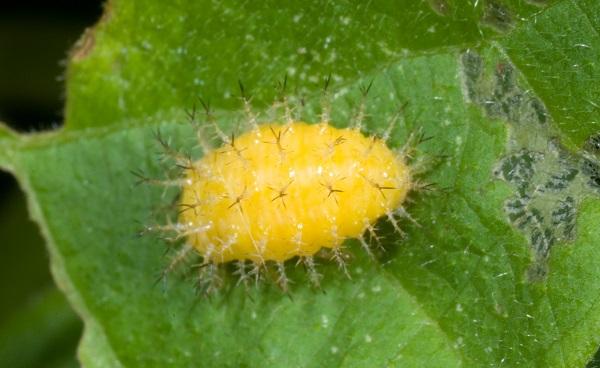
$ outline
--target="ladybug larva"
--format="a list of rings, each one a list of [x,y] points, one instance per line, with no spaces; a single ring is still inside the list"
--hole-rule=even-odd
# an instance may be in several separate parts
[[[289,281],[285,273],[286,261],[294,259],[305,265],[311,282],[318,286],[320,278],[314,257],[318,253],[325,253],[347,273],[343,248],[346,239],[358,239],[364,250],[371,254],[371,248],[366,236],[377,238],[374,225],[379,218],[386,217],[397,231],[401,232],[396,215],[408,215],[402,206],[411,190],[418,186],[414,172],[408,163],[410,147],[394,151],[385,144],[389,131],[383,137],[367,136],[361,132],[361,116],[353,127],[337,128],[331,125],[327,106],[321,115],[320,122],[312,124],[293,118],[287,105],[281,122],[271,121],[259,124],[257,116],[252,114],[248,100],[244,99],[248,123],[248,130],[238,136],[224,134],[213,120],[206,124],[214,128],[222,143],[220,147],[208,147],[200,159],[192,159],[185,155],[173,154],[182,173],[176,181],[180,187],[178,201],[179,213],[175,222],[146,229],[175,233],[171,238],[182,241],[183,245],[162,275],[168,273],[191,253],[200,257],[199,288],[205,293],[213,293],[222,285],[221,265],[234,264],[240,281],[257,280],[274,271],[277,284],[287,292]],[[359,115],[364,115],[364,106],[360,106]]]

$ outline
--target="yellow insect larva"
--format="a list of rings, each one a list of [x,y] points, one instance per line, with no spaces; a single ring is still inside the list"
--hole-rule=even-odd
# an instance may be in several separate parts
[[[389,149],[383,141],[374,137],[367,137],[355,129],[337,129],[326,123],[311,125],[301,122],[291,122],[286,124],[264,124],[238,137],[230,139],[228,143],[206,155],[187,169],[181,197],[181,206],[189,209],[180,213],[179,222],[192,229],[187,237],[187,244],[199,252],[205,262],[213,265],[234,261],[248,261],[260,266],[269,261],[280,263],[295,257],[310,257],[325,247],[337,252],[347,238],[361,238],[379,217],[390,214],[402,204],[412,186],[411,173],[403,158]]]
[[[356,130],[335,128],[327,124],[310,125],[300,122],[294,122],[284,125],[266,124],[242,135],[227,145],[215,150],[198,161],[187,172],[187,184],[183,186],[181,202],[195,209],[181,212],[180,222],[203,231],[189,235],[187,240],[203,257],[206,262],[220,263],[238,260],[248,260],[258,264],[267,261],[282,262],[297,256],[312,256],[322,248],[338,248],[346,238],[359,238],[380,217],[400,206],[411,186],[411,176],[407,165],[380,140],[366,137]]]
[[[172,259],[163,276],[192,254],[200,258],[199,289],[210,294],[222,285],[222,265],[235,264],[240,281],[265,277],[275,268],[277,283],[287,291],[288,281],[285,271],[286,260],[294,259],[303,263],[313,284],[318,285],[321,276],[316,270],[315,254],[329,255],[346,274],[344,243],[347,239],[358,239],[362,247],[371,255],[370,239],[378,239],[374,225],[379,218],[386,217],[397,231],[401,232],[395,215],[409,216],[402,206],[411,190],[419,186],[414,177],[417,173],[408,165],[411,143],[407,143],[407,149],[396,151],[386,145],[389,131],[381,138],[363,135],[360,128],[365,106],[360,107],[355,126],[350,128],[337,128],[329,124],[329,112],[326,105],[319,124],[309,124],[293,118],[285,100],[283,121],[259,124],[256,116],[252,114],[248,101],[244,100],[249,129],[238,136],[228,136],[220,130],[206,105],[207,117],[223,143],[217,149],[203,143],[204,155],[199,159],[192,159],[173,150],[161,141],[167,152],[183,170],[180,176],[162,183],[181,187],[178,202],[180,210],[176,221],[146,229],[173,234],[167,239],[185,243]],[[204,127],[210,125],[198,125],[200,142],[204,143]]]

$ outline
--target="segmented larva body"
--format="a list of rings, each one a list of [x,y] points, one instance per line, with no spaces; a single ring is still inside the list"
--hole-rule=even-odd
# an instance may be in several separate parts
[[[379,217],[390,214],[402,204],[412,186],[411,173],[403,158],[389,149],[383,141],[374,137],[366,137],[358,129],[337,129],[326,123],[314,124],[293,121],[286,124],[262,124],[207,154],[186,171],[181,197],[181,206],[189,209],[181,212],[179,222],[199,231],[187,235],[187,243],[200,253],[205,263],[218,264],[233,261],[249,261],[257,265],[270,261],[281,263],[293,257],[310,257],[325,247],[337,252],[347,238],[362,238]]]
[[[397,232],[402,234],[396,216],[410,217],[402,205],[412,190],[428,187],[414,179],[420,172],[412,161],[412,155],[422,136],[411,134],[401,150],[392,150],[385,144],[400,114],[395,115],[388,123],[388,128],[381,138],[363,135],[361,129],[365,113],[364,98],[353,120],[352,127],[340,129],[330,125],[330,108],[327,99],[323,103],[320,123],[308,124],[292,116],[293,109],[285,96],[274,108],[283,107],[281,122],[259,124],[247,98],[243,97],[247,131],[238,136],[228,136],[220,129],[207,105],[202,101],[206,114],[206,124],[196,122],[195,109],[190,114],[190,121],[197,130],[198,140],[204,153],[200,159],[193,159],[173,148],[159,137],[167,158],[184,171],[178,177],[165,180],[149,179],[139,175],[142,181],[165,186],[180,187],[178,221],[156,226],[147,226],[144,232],[159,232],[168,242],[183,243],[162,273],[163,278],[192,255],[199,259],[198,290],[205,294],[214,293],[224,284],[222,265],[234,263],[239,282],[269,278],[275,267],[276,283],[287,292],[289,280],[286,275],[286,261],[294,258],[306,268],[311,284],[318,286],[321,279],[314,256],[319,253],[332,260],[348,275],[344,246],[346,239],[358,239],[363,249],[372,256],[371,240],[379,241],[374,222],[384,215]],[[215,149],[207,140],[205,130],[212,127],[223,144]],[[362,91],[365,97],[371,85]]]

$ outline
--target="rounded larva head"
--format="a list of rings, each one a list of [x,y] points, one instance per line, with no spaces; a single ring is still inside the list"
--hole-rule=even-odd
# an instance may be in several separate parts
[[[180,201],[187,210],[181,212],[179,222],[199,230],[187,235],[187,243],[197,250],[207,263],[222,263],[235,260],[247,260],[257,263],[268,261],[281,262],[296,256],[311,256],[323,248],[339,248],[346,238],[358,238],[380,217],[400,207],[412,185],[410,171],[403,158],[389,149],[381,139],[365,136],[355,129],[338,129],[324,123],[311,125],[299,121],[286,124],[264,124],[238,137],[232,138],[223,146],[208,153],[187,170]]]

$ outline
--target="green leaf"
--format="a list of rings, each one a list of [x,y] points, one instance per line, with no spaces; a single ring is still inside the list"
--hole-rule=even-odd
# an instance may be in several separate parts
[[[331,75],[337,84],[352,83],[357,77],[368,75],[411,53],[473,44],[493,31],[481,28],[476,20],[483,17],[495,25],[503,12],[510,12],[515,20],[529,15],[540,9],[517,0],[495,7],[475,7],[462,1],[432,0],[418,2],[411,0],[374,2],[348,1],[324,4],[320,2],[287,2],[283,7],[278,0],[239,3],[232,1],[213,3],[205,2],[181,1],[171,4],[112,1],[107,4],[105,14],[96,31],[86,33],[74,51],[68,72],[66,121],[68,130],[116,124],[134,118],[145,121],[147,116],[162,111],[187,109],[199,95],[209,98],[215,108],[239,110],[237,80],[241,79],[253,92],[254,103],[262,107],[272,102],[275,92],[273,84],[287,74],[291,84],[298,86],[299,93],[321,89],[323,76]]]
[[[513,62],[523,71],[529,83],[535,90],[538,96],[543,99],[567,143],[580,147],[590,134],[600,131],[599,111],[600,86],[596,82],[600,77],[600,66],[598,62],[600,55],[600,16],[597,11],[597,2],[592,0],[585,1],[564,1],[548,10],[543,16],[537,17],[523,26],[502,42]],[[569,21],[560,23],[563,19]]]
[[[58,133],[21,137],[1,165],[12,167],[29,197],[33,217],[40,223],[51,252],[55,277],[87,325],[79,356],[86,366],[425,366],[583,366],[597,349],[600,320],[598,263],[600,166],[593,145],[577,150],[596,128],[590,122],[598,115],[575,98],[555,98],[550,88],[592,94],[594,53],[556,47],[539,35],[559,34],[564,45],[593,44],[594,32],[583,33],[574,19],[600,17],[600,7],[589,1],[557,1],[544,8],[518,1],[406,1],[400,2],[281,3],[191,2],[160,3],[112,1],[96,30],[88,32],[73,52],[68,72],[66,127]],[[198,298],[187,281],[171,276],[165,291],[152,283],[165,264],[163,243],[153,238],[134,236],[156,207],[168,204],[169,196],[155,188],[135,186],[131,170],[160,174],[154,131],[158,129],[178,147],[191,147],[194,134],[184,115],[198,95],[212,102],[220,127],[229,132],[243,116],[236,80],[242,79],[256,111],[265,114],[277,91],[272,87],[287,74],[290,94],[306,101],[303,118],[316,123],[323,80],[331,74],[334,124],[345,127],[360,102],[360,88],[374,81],[367,100],[368,131],[381,133],[400,106],[405,106],[401,127],[394,131],[389,144],[400,148],[411,131],[419,127],[432,138],[419,148],[424,160],[444,154],[448,159],[430,168],[426,178],[441,188],[431,195],[418,195],[408,209],[419,225],[403,221],[406,237],[401,240],[384,220],[380,225],[385,251],[375,262],[361,255],[357,242],[348,242],[355,255],[347,279],[332,262],[320,259],[324,293],[311,290],[299,269],[292,272],[295,282],[290,298],[269,285],[246,291],[241,287],[227,289],[212,299]],[[571,62],[589,66],[591,72],[580,77],[578,69],[566,69]],[[578,76],[564,80],[568,72]]]
[[[16,138],[17,140],[17,134],[7,126],[4,123],[0,122],[0,147],[3,147],[0,150],[0,165],[3,167],[8,168],[10,159],[8,158],[11,153],[10,147]]]

